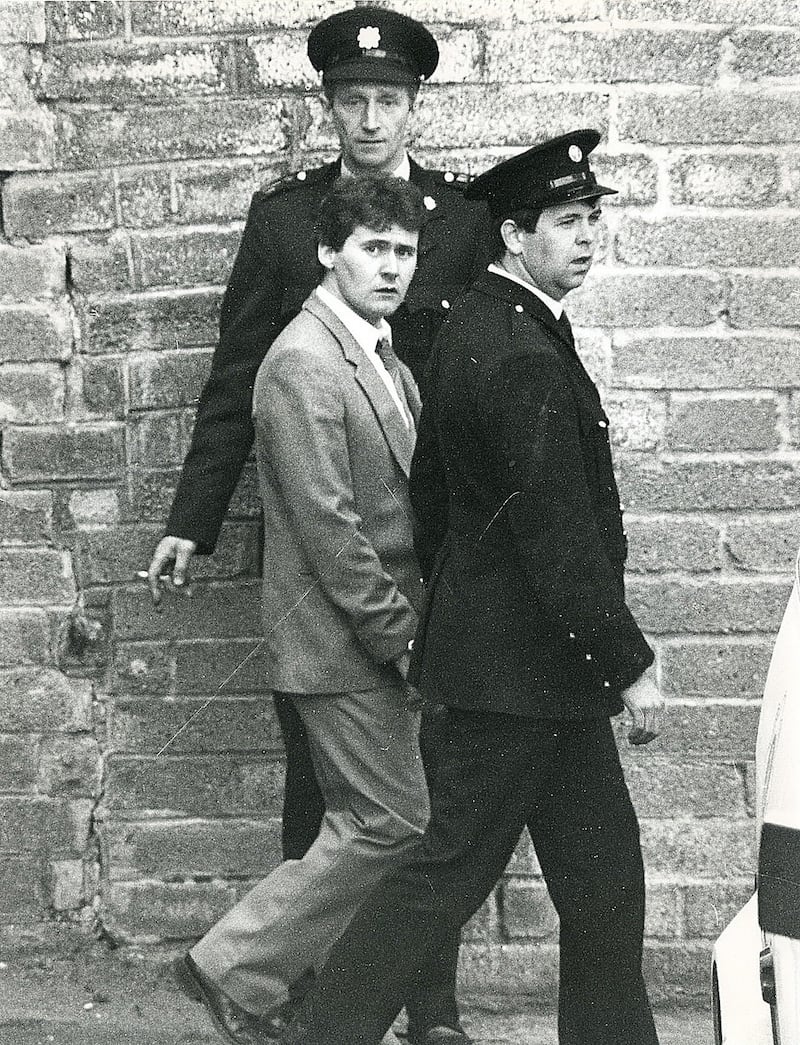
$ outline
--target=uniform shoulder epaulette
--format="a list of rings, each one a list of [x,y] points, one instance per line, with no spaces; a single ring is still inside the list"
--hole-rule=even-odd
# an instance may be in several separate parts
[[[270,196],[317,184],[323,181],[329,176],[330,170],[329,165],[316,168],[304,169],[289,173],[279,178],[266,182],[260,187],[259,191],[262,196]]]
[[[437,185],[441,185],[447,187],[463,192],[472,179],[472,176],[467,173],[448,170],[436,170],[430,171]]]

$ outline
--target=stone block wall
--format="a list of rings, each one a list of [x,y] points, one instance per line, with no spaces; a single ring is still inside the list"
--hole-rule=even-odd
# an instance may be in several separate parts
[[[0,918],[7,934],[59,923],[95,931],[121,944],[172,946],[199,933],[279,858],[281,745],[258,665],[257,503],[251,467],[238,488],[217,554],[198,564],[193,598],[155,613],[135,572],[146,565],[168,508],[215,341],[219,305],[253,189],[277,175],[333,156],[335,143],[303,45],[313,21],[348,5],[340,0],[230,0],[0,3],[0,647]],[[641,820],[649,883],[648,970],[657,997],[703,996],[711,941],[750,890],[754,865],[752,766],[759,697],[800,538],[800,8],[789,0],[521,0],[404,0],[398,7],[430,25],[442,43],[442,64],[421,94],[413,126],[413,153],[421,162],[475,172],[539,139],[581,125],[604,132],[597,167],[622,193],[607,205],[608,239],[591,283],[567,300],[585,359],[602,386],[610,414],[631,542],[630,601],[654,645],[672,708],[664,738],[644,751],[622,751]],[[466,986],[547,997],[553,992],[556,924],[529,846],[522,841],[505,878],[469,928],[463,968]]]

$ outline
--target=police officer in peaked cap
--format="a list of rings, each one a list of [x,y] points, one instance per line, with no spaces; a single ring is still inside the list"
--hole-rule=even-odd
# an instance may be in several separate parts
[[[170,575],[168,586],[179,589],[185,584],[192,555],[213,552],[229,502],[252,447],[251,396],[255,375],[272,342],[320,279],[314,219],[320,202],[339,177],[390,172],[415,183],[423,192],[428,217],[420,237],[417,270],[404,303],[392,319],[394,349],[419,378],[435,335],[450,307],[483,265],[487,253],[485,205],[464,199],[465,177],[454,172],[425,169],[408,156],[405,143],[408,123],[421,82],[434,74],[439,54],[435,39],[420,22],[382,7],[363,6],[328,17],[313,29],[308,40],[309,61],[321,75],[323,99],[341,144],[339,157],[320,167],[298,170],[256,192],[222,304],[219,341],[198,406],[193,435],[162,540],[155,549],[147,575],[155,603],[163,597],[161,576]],[[317,835],[323,808],[302,724],[288,699],[279,697],[275,701],[288,759],[283,816],[283,857],[300,858]],[[460,1028],[454,997],[457,941],[427,977],[428,990],[409,1003],[413,1043],[447,1039],[452,1045],[468,1040]],[[427,732],[434,728],[432,715],[423,729],[422,746]]]
[[[561,1045],[658,1045],[642,971],[644,879],[638,824],[625,781],[610,718],[628,708],[630,744],[648,744],[658,735],[664,703],[652,668],[654,655],[625,602],[624,569],[627,547],[611,456],[608,421],[596,388],[578,356],[561,299],[584,282],[598,245],[602,198],[615,191],[598,183],[589,158],[601,135],[583,128],[533,147],[480,175],[466,192],[489,203],[494,233],[493,261],[449,313],[434,345],[409,483],[416,518],[415,545],[427,584],[427,605],[415,636],[409,680],[445,708],[434,776],[430,784],[431,818],[419,849],[368,898],[330,954],[306,1000],[305,1015],[283,1038],[287,1045],[378,1045],[426,955],[477,911],[501,876],[524,830],[529,833],[559,919],[558,1039]]]

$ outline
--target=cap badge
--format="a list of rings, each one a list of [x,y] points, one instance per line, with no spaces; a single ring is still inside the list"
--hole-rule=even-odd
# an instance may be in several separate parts
[[[380,28],[373,26],[362,26],[359,31],[357,42],[359,47],[364,50],[377,49],[380,45]]]
[[[437,205],[434,198],[428,195],[423,198],[423,203],[426,209],[429,211],[435,210]]]
[[[576,163],[580,162],[583,158],[583,153],[579,146],[574,144],[569,147],[568,154],[570,159]]]

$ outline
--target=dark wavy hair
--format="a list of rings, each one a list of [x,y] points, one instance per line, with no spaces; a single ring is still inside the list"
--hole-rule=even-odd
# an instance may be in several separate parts
[[[408,181],[389,175],[343,177],[324,199],[319,210],[317,224],[318,242],[338,252],[357,226],[363,226],[377,232],[383,232],[396,225],[409,232],[419,232],[426,212],[421,191]]]

